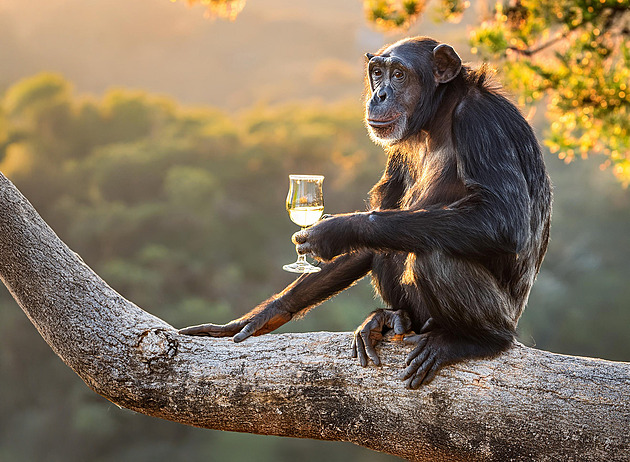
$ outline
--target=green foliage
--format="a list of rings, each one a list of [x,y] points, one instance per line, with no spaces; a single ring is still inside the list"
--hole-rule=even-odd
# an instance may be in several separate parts
[[[551,151],[569,163],[576,156],[585,157],[592,153],[604,154],[603,167],[611,166],[616,177],[626,186],[630,183],[630,59],[629,37],[630,3],[626,0],[547,0],[543,1],[520,0],[496,4],[493,11],[470,35],[471,44],[483,59],[493,61],[502,65],[502,77],[519,98],[521,105],[532,105],[543,100],[547,105],[547,117],[552,122],[545,141]],[[451,9],[458,9],[464,2],[453,0]]]
[[[98,99],[77,98],[67,80],[46,73],[14,84],[0,100],[0,170],[13,180],[63,240],[120,293],[176,326],[232,320],[285,286],[294,277],[279,268],[296,257],[289,236],[298,229],[289,220],[284,207],[289,173],[320,173],[326,175],[324,186],[328,214],[363,209],[367,191],[381,174],[385,159],[382,149],[372,144],[366,135],[359,106],[309,104],[253,108],[236,118],[211,108],[186,109],[172,101],[136,91],[115,90]],[[180,459],[183,452],[188,460],[252,460],[286,460],[387,460],[387,456],[344,445],[237,435],[192,429],[110,408],[53,355],[3,288],[0,297],[0,460],[101,461]],[[630,190],[622,190],[603,172],[582,161],[565,166],[551,158],[556,198],[550,251],[521,324],[524,342],[557,351],[630,360],[627,338],[629,291],[624,276],[630,272],[630,250],[625,246],[630,220]],[[370,311],[382,305],[365,280],[300,320],[283,326],[283,331],[353,330]],[[59,121],[51,114],[63,114]]]
[[[409,27],[424,11],[427,3],[425,0],[364,0],[364,7],[367,19],[372,22],[379,28],[385,30],[392,30]]]
[[[71,86],[63,77],[57,74],[43,73],[31,78],[25,79],[18,84],[11,87],[6,93],[4,97],[4,109],[9,116],[19,119],[21,117],[29,118],[31,120],[38,120],[38,117],[34,117],[35,113],[39,116],[46,114],[51,106],[61,105],[66,106],[71,93]]]

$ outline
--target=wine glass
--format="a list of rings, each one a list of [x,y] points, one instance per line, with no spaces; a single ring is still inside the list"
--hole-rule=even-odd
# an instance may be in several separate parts
[[[323,185],[324,176],[320,175],[289,175],[290,185],[286,201],[286,208],[292,221],[303,229],[305,229],[319,220],[323,213],[324,207],[322,184]],[[312,265],[306,260],[306,256],[298,254],[298,260],[291,264],[284,265],[283,270],[298,273],[306,273],[317,272],[322,269]]]

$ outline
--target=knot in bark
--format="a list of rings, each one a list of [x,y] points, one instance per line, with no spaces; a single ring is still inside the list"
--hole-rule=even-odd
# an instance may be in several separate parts
[[[140,360],[148,366],[151,371],[156,372],[162,372],[166,369],[170,369],[171,365],[171,361],[177,353],[179,343],[175,336],[175,332],[171,332],[163,329],[153,329],[142,332],[137,345],[137,349],[141,357]]]

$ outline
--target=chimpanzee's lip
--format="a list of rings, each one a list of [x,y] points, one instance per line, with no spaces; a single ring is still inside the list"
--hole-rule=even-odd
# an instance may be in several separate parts
[[[368,119],[367,121],[370,126],[375,127],[385,127],[390,125],[394,122],[399,118],[399,114],[389,118],[375,119]]]

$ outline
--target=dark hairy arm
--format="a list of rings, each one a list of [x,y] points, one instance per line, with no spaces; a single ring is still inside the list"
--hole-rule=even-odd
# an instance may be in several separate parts
[[[486,257],[490,254],[501,253],[519,253],[528,238],[528,206],[523,209],[515,204],[511,204],[497,193],[475,185],[465,198],[445,208],[413,210],[383,210],[334,216],[306,230],[295,234],[294,238],[300,253],[311,253],[316,257],[326,261],[354,249],[388,250],[421,253],[433,250],[440,250],[450,254],[474,257]]]
[[[363,250],[342,255],[330,262],[323,264],[321,272],[303,274],[281,292],[266,300],[245,315],[224,325],[206,324],[180,329],[180,333],[192,335],[206,335],[216,337],[234,336],[234,341],[239,342],[253,335],[261,335],[272,331],[289,321],[294,317],[303,313],[348,287],[364,276],[370,271],[373,255],[370,251]]]
[[[293,235],[300,253],[310,253],[325,261],[354,249],[389,250],[420,253],[432,250],[440,250],[453,255],[484,258],[491,254],[520,253],[531,237],[532,201],[530,194],[533,180],[527,176],[534,163],[541,161],[541,155],[533,133],[516,108],[511,107],[507,112],[493,109],[492,101],[468,102],[468,108],[460,108],[453,121],[455,145],[452,154],[457,158],[458,174],[466,189],[464,197],[446,206],[402,210],[398,209],[376,210],[371,212],[337,215]],[[489,114],[472,122],[470,112]]]

